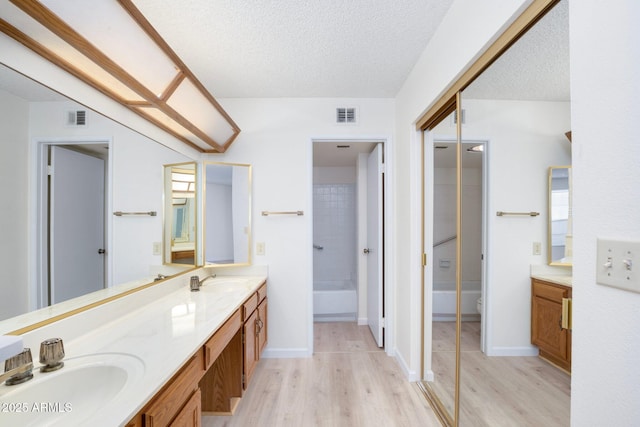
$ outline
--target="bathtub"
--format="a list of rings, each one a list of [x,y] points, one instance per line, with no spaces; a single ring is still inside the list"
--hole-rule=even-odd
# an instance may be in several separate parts
[[[456,299],[455,282],[451,283],[448,282],[444,283],[434,283],[432,296],[433,304],[433,321],[455,321],[456,311]],[[462,281],[461,309],[463,321],[480,321],[480,314],[477,309],[477,302],[481,295],[481,283],[478,281]]]
[[[314,321],[355,321],[357,310],[357,293],[354,281],[345,280],[341,281],[314,281],[313,291]]]

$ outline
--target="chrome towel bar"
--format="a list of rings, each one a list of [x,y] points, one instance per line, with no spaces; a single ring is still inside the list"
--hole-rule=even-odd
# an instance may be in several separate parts
[[[114,214],[112,215],[119,216],[157,216],[157,212],[156,211],[142,212],[128,212],[116,211],[112,213]]]
[[[498,216],[529,216],[533,217],[538,216],[541,214],[538,212],[509,212],[497,211],[496,214]]]
[[[299,210],[300,211],[282,211],[278,212],[270,211],[262,211],[262,216],[277,215],[295,215],[300,216],[304,215],[304,212]]]

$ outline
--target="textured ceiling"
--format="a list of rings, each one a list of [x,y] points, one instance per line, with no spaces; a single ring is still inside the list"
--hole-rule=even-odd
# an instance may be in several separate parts
[[[320,1],[274,0],[243,1],[239,0],[134,0],[134,3],[203,84],[217,97],[395,97],[453,0],[324,0]]]
[[[463,97],[473,99],[531,100],[548,101],[570,101],[569,64],[569,35],[568,0],[562,0],[522,37],[464,91]]]
[[[135,4],[205,86],[218,98],[243,97],[395,97],[453,0],[354,0],[347,2],[335,0],[312,1],[262,0],[247,1],[233,0],[134,0]],[[488,69],[464,93],[464,97],[478,99],[569,100],[568,1],[563,0]],[[0,87],[28,100],[53,100],[59,97],[21,83],[13,76],[4,76],[0,67]],[[331,160],[334,151],[345,157],[346,151],[322,145],[317,160],[326,165],[333,161],[343,165],[344,159]],[[355,144],[349,157],[353,159],[358,151]]]

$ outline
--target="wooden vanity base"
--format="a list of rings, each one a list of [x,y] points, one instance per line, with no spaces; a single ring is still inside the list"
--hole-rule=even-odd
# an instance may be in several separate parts
[[[233,415],[247,386],[252,371],[266,343],[266,317],[267,303],[265,283],[242,304],[228,319],[222,326],[215,331],[202,347],[196,350],[192,358],[178,372],[127,425],[127,427],[183,426],[192,427],[200,427],[201,414],[214,415]]]

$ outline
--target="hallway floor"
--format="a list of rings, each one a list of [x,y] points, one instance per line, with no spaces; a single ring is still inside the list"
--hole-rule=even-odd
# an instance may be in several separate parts
[[[461,383],[460,387],[461,405],[460,426],[494,427],[531,426],[560,427],[569,426],[570,408],[570,392],[571,378],[568,374],[537,357],[487,357],[480,350],[480,322],[463,322],[461,338]],[[434,349],[432,366],[437,378],[432,386],[443,404],[449,408],[453,406],[455,358],[455,322],[433,322],[433,341]]]
[[[202,427],[286,427],[316,426],[337,427],[367,427],[371,426],[400,427],[438,427],[440,423],[417,387],[407,381],[396,361],[376,346],[367,326],[359,326],[354,322],[328,322],[314,324],[314,357],[301,359],[263,359],[259,362],[249,387],[233,416],[202,416]]]

